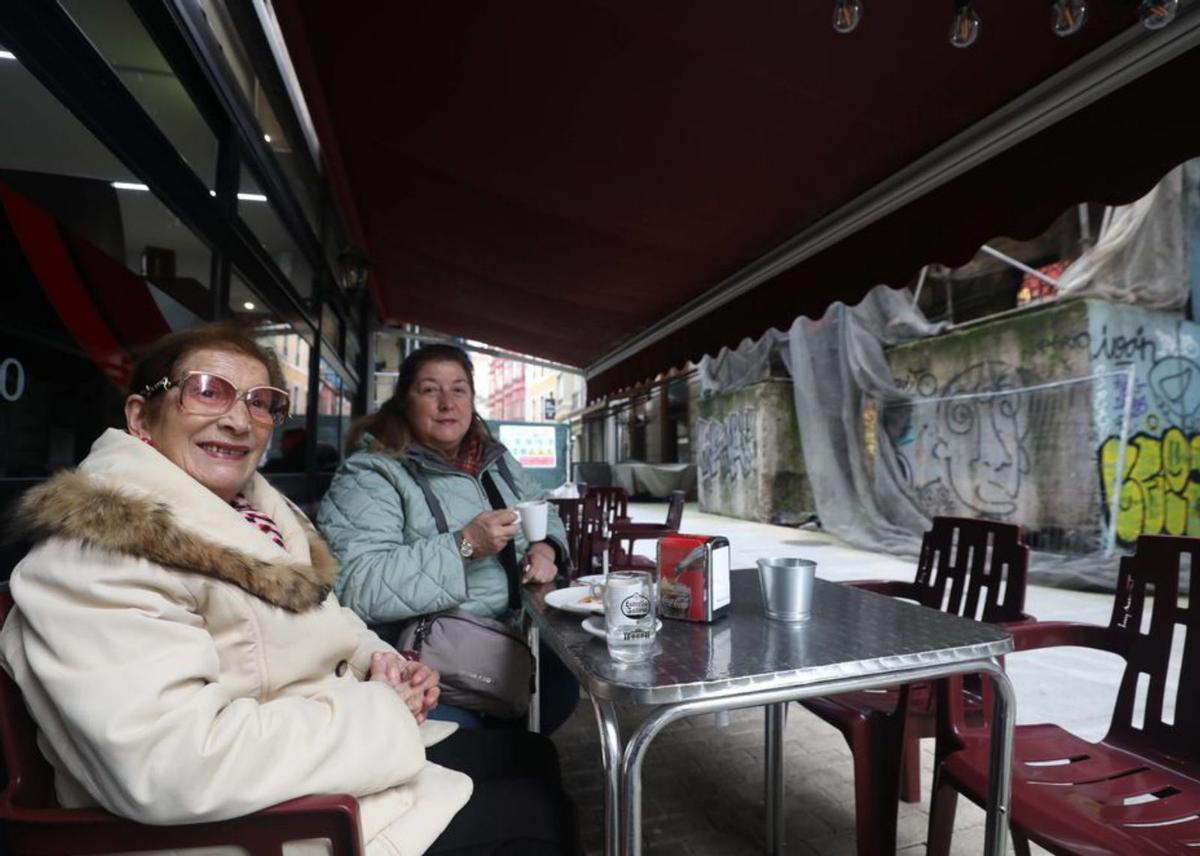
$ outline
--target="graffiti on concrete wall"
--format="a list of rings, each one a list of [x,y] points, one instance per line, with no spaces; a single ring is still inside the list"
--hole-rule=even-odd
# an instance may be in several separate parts
[[[1002,361],[988,360],[971,365],[937,388],[937,382],[928,371],[909,372],[908,379],[916,391],[937,393],[929,402],[910,408],[905,429],[895,440],[899,462],[923,510],[929,514],[974,514],[987,517],[1004,518],[1016,512],[1029,471],[1028,439],[1029,427],[1027,399],[1013,390],[1025,385],[1017,369]]]
[[[1187,434],[1178,427],[1170,427],[1159,436],[1140,433],[1129,439],[1121,466],[1120,492],[1116,522],[1117,542],[1132,546],[1139,534],[1200,535],[1200,433]],[[1106,511],[1111,510],[1120,450],[1120,437],[1107,438],[1101,448],[1099,463]]]
[[[1121,456],[1120,421],[1114,416],[1125,411],[1127,381],[1115,377],[1108,394],[1097,399],[1096,412],[1101,441],[1096,453],[1106,521],[1115,526],[1117,543],[1131,547],[1139,534],[1200,534],[1200,344],[1192,324],[1178,319],[1155,330],[1142,325],[1126,335],[1114,335],[1107,324],[1102,327],[1094,356],[1114,367],[1132,367],[1135,375],[1130,400],[1128,438],[1118,475],[1118,460]],[[1113,517],[1114,491],[1118,492],[1115,521]]]
[[[751,406],[732,411],[720,420],[697,419],[698,446],[697,451],[697,466],[700,479],[749,477],[757,468],[757,410]]]

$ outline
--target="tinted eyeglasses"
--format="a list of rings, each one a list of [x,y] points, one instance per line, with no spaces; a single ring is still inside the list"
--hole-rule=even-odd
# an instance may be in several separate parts
[[[226,378],[208,372],[190,371],[174,382],[166,377],[142,390],[141,395],[146,398],[175,387],[180,388],[180,409],[187,413],[206,416],[221,416],[229,412],[239,400],[244,401],[250,416],[256,423],[280,426],[288,415],[290,398],[287,392],[271,386],[258,386],[240,391]]]

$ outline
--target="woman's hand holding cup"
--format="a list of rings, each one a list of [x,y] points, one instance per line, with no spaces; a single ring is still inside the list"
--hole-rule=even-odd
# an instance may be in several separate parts
[[[480,513],[465,526],[462,531],[463,537],[470,542],[474,549],[474,556],[486,556],[498,554],[520,529],[520,515],[512,509],[500,509]]]

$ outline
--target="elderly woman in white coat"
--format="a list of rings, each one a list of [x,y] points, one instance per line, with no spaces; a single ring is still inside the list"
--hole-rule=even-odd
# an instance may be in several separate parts
[[[42,735],[39,743],[54,768],[57,798],[66,807],[98,806],[140,822],[169,825],[229,818],[309,793],[347,793],[357,796],[368,853],[492,852],[496,845],[531,838],[529,852],[573,852],[571,808],[553,784],[557,763],[544,745],[506,747],[501,754],[539,757],[523,766],[490,765],[474,800],[472,776],[432,762],[439,752],[456,761],[495,754],[479,741],[455,748],[454,726],[425,720],[438,699],[437,673],[402,658],[331,595],[336,563],[307,520],[255,471],[275,427],[287,414],[288,398],[275,357],[230,326],[213,326],[171,335],[155,346],[136,368],[126,408],[127,431],[106,431],[77,471],[63,473],[27,494],[19,509],[17,530],[36,544],[11,575],[15,608],[0,634],[0,663],[19,685]],[[511,791],[511,777],[562,822],[552,831],[491,827],[478,813],[494,811],[489,790]]]

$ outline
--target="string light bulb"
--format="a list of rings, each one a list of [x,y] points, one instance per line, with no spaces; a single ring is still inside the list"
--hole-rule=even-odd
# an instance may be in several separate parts
[[[860,24],[863,8],[861,0],[835,0],[833,16],[833,27],[838,33],[847,34],[854,30]]]
[[[980,18],[973,8],[970,0],[955,0],[955,15],[950,31],[950,43],[957,48],[968,48],[977,40],[981,26]]]
[[[1074,35],[1082,29],[1086,20],[1088,7],[1086,0],[1053,0],[1051,13],[1051,29],[1057,36],[1064,37]]]
[[[1178,0],[1142,0],[1138,8],[1138,15],[1144,27],[1151,30],[1161,29],[1169,24],[1176,16],[1178,9]]]

